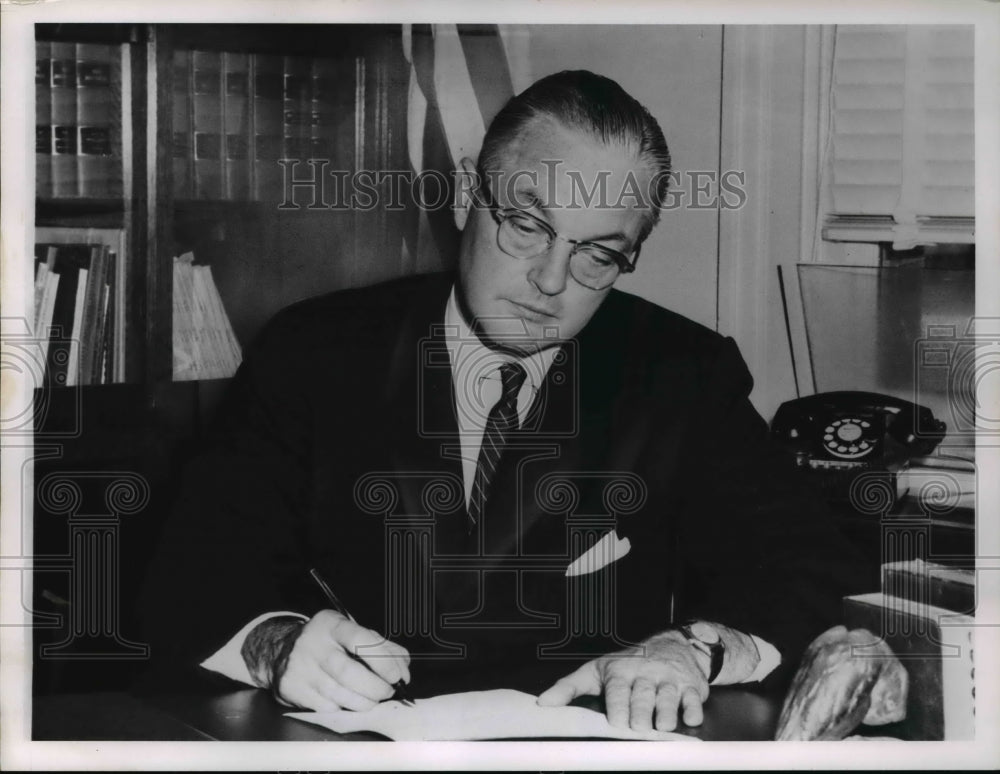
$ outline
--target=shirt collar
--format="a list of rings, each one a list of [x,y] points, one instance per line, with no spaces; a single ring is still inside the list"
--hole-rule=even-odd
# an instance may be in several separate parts
[[[464,383],[464,379],[460,378],[460,373],[475,364],[477,371],[485,376],[494,373],[501,364],[511,362],[518,362],[524,367],[527,375],[526,382],[537,393],[561,346],[553,346],[535,352],[528,356],[519,358],[511,354],[496,351],[486,346],[472,330],[458,307],[455,287],[453,286],[445,309],[445,341],[451,363],[454,383]]]

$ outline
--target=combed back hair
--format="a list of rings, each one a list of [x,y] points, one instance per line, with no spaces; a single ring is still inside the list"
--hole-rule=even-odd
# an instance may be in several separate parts
[[[660,125],[648,110],[613,80],[586,70],[567,70],[542,78],[508,101],[491,123],[485,135],[479,158],[479,167],[488,173],[498,171],[505,151],[535,120],[548,118],[558,122],[567,128],[585,133],[610,146],[617,145],[634,154],[636,160],[645,165],[651,176],[649,211],[641,236],[644,240],[658,221],[668,188],[671,169],[670,153]]]

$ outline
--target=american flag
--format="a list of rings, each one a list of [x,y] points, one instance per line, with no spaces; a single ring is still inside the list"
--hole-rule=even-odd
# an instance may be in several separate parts
[[[459,233],[454,223],[451,207],[454,190],[454,172],[463,156],[476,160],[488,124],[510,97],[527,87],[531,81],[527,27],[490,25],[415,24],[403,26],[403,53],[410,66],[407,119],[407,149],[412,172],[425,176],[424,203],[445,202],[442,207],[415,207],[403,244],[404,264],[419,272],[451,267],[457,253]],[[448,190],[439,192],[437,181],[448,180]]]

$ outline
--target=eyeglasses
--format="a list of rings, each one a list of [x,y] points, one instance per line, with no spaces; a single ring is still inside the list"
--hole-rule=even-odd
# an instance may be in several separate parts
[[[562,239],[572,245],[569,263],[570,274],[579,284],[594,290],[602,290],[612,285],[620,274],[634,272],[641,246],[634,248],[631,261],[621,252],[593,242],[574,240],[561,236],[546,222],[524,210],[499,206],[486,184],[484,175],[479,173],[481,183],[473,193],[478,202],[489,209],[493,218],[498,225],[497,238],[498,247],[506,254],[519,259],[531,259],[547,253],[556,238]]]

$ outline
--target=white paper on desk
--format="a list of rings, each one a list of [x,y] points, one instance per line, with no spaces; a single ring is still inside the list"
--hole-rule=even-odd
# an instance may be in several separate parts
[[[643,733],[611,726],[603,714],[581,707],[541,707],[536,704],[536,697],[516,690],[500,689],[487,691],[457,693],[416,700],[414,707],[407,707],[397,701],[382,702],[370,711],[302,712],[287,713],[287,716],[322,726],[339,733],[373,731],[398,741],[446,741],[554,737],[593,737],[618,739],[673,740],[698,741],[691,737],[675,733],[652,731]]]

